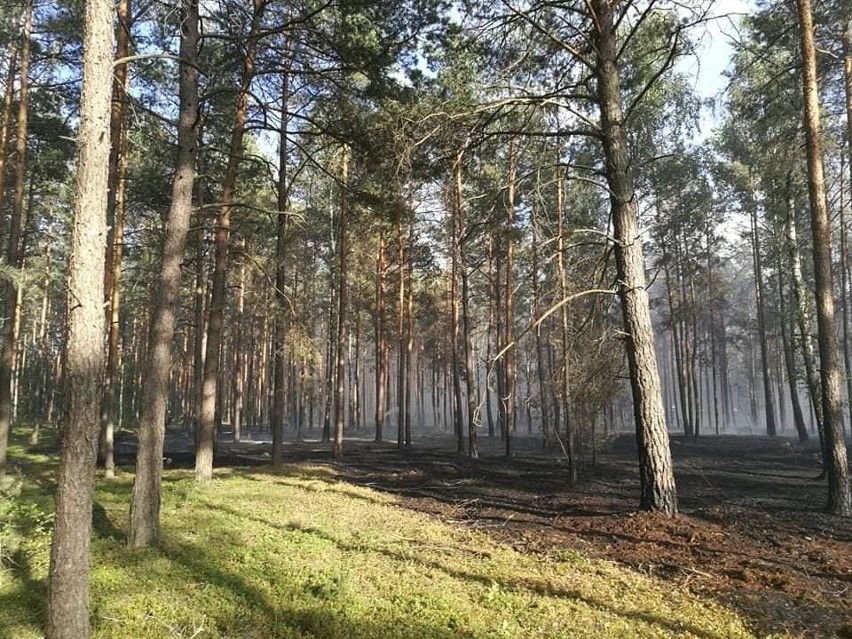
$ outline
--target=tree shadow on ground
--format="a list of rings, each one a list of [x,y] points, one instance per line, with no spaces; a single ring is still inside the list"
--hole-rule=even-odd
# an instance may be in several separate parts
[[[298,532],[314,536],[333,544],[343,551],[360,553],[369,552],[380,554],[400,565],[415,564],[426,569],[437,570],[459,581],[473,583],[490,588],[496,585],[504,589],[514,591],[526,591],[539,596],[573,600],[624,619],[647,623],[678,635],[686,632],[701,639],[724,639],[727,635],[710,632],[687,622],[668,619],[660,615],[647,612],[621,609],[603,600],[577,590],[558,588],[545,581],[524,579],[496,580],[494,576],[471,571],[459,569],[448,563],[430,559],[424,559],[420,553],[406,553],[393,550],[387,547],[361,543],[354,544],[343,541],[321,529],[292,522],[285,524],[275,522],[221,505],[208,504],[209,508],[284,532]],[[485,558],[488,553],[479,553]]]

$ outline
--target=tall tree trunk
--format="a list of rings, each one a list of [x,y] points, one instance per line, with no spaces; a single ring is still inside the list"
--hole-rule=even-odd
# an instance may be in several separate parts
[[[590,0],[590,6],[595,15],[592,37],[597,57],[595,69],[607,179],[610,192],[619,293],[621,300],[634,407],[634,414],[639,454],[640,480],[640,504],[641,508],[673,514],[677,513],[677,496],[663,406],[646,283],[644,258],[639,230],[636,200],[627,138],[621,104],[620,80],[617,65],[618,44],[613,4],[608,0]]]
[[[101,450],[106,476],[113,477],[115,467],[113,442],[117,408],[117,399],[120,352],[120,303],[124,221],[125,217],[127,157],[126,107],[129,82],[128,63],[116,64],[113,84],[110,123],[110,135],[111,145],[109,171],[108,228],[106,266],[107,315],[108,319],[107,360],[101,420],[102,435]],[[130,54],[132,9],[130,0],[119,0],[117,5],[116,50],[115,57],[119,60],[127,58]]]
[[[852,430],[852,357],[850,341],[852,339],[849,316],[850,312],[846,297],[849,291],[849,275],[850,267],[846,240],[847,236],[847,230],[841,203],[841,219],[843,271],[844,281],[842,288],[843,294],[844,358],[846,366],[847,400],[849,404],[850,422],[850,430]],[[846,143],[848,159],[846,164],[849,169],[849,179],[848,183],[852,189],[852,10],[843,18],[843,31],[844,77],[846,120]],[[848,203],[852,206],[852,200]]]
[[[30,47],[30,37],[32,28],[33,0],[25,0],[21,53],[18,117],[16,131],[15,180],[12,210],[9,223],[9,233],[5,265],[17,269],[22,267],[24,252],[22,233],[24,222],[24,195],[26,171],[26,142],[28,123],[28,99]],[[0,478],[5,477],[8,453],[8,443],[13,417],[13,401],[12,390],[20,316],[18,309],[20,298],[18,287],[13,280],[1,285],[5,288],[5,303],[1,309],[7,319],[3,327],[0,357]],[[3,195],[0,191],[0,204]]]
[[[405,237],[403,231],[403,223],[400,218],[397,225],[397,282],[398,286],[397,317],[398,350],[397,367],[397,449],[403,449],[405,442],[405,415],[408,409],[405,402],[408,367],[406,346],[407,342],[405,314],[406,304],[406,280],[405,275],[406,271],[405,264],[406,256]]]
[[[8,58],[8,67],[4,95],[2,118],[0,118],[0,194],[5,194],[6,176],[6,168],[9,132],[13,107],[14,89],[14,83],[17,67],[18,42],[11,42]],[[6,214],[0,205],[0,243],[5,236]],[[2,203],[2,197],[0,197],[0,203]]]
[[[275,312],[273,324],[273,396],[271,410],[270,428],[272,436],[272,465],[279,468],[283,461],[283,435],[286,393],[285,383],[286,371],[286,359],[285,355],[286,341],[288,302],[285,292],[287,277],[286,261],[287,253],[289,187],[287,170],[290,85],[290,61],[286,60],[284,70],[281,75],[281,118],[279,134],[279,153],[277,195],[275,275]]]
[[[215,236],[215,258],[209,312],[207,338],[195,465],[196,481],[205,482],[212,480],[216,413],[221,349],[224,332],[224,315],[226,300],[226,286],[232,207],[235,194],[239,166],[243,156],[243,142],[248,116],[248,96],[254,73],[262,16],[266,6],[266,0],[254,0],[254,9],[251,29],[247,39],[241,82],[237,96],[235,118],[229,146],[228,162],[222,190],[220,209]]]
[[[762,261],[757,214],[757,207],[752,189],[750,193],[750,205],[755,295],[756,301],[759,339],[764,395],[764,403],[766,430],[767,436],[774,437],[777,433],[775,416],[774,399],[769,371],[769,359],[767,338]]]
[[[806,139],[809,196],[811,208],[816,303],[821,372],[822,409],[828,483],[828,510],[842,517],[852,517],[852,499],[846,445],[843,433],[841,387],[833,292],[833,280],[831,268],[831,236],[823,168],[820,126],[820,111],[812,10],[810,0],[797,0],[798,7],[803,65],[804,124]]]
[[[153,314],[144,377],[142,414],[138,428],[139,444],[131,502],[128,544],[132,547],[146,546],[156,541],[158,536],[163,450],[174,332],[181,282],[181,270],[192,211],[193,186],[198,148],[197,127],[199,110],[197,57],[200,37],[199,28],[198,0],[183,0],[181,7],[181,28],[180,103],[178,134],[178,156],[164,243],[158,295]]]
[[[105,316],[103,308],[109,144],[110,91],[112,74],[113,3],[108,0],[90,0],[86,5],[82,88],[74,210],[68,280],[68,333],[65,345],[67,372],[68,413],[63,430],[57,486],[54,530],[49,564],[46,636],[50,639],[79,639],[89,636],[88,596],[89,592],[89,543],[91,532],[94,474],[98,442],[99,416],[103,377]]]
[[[476,431],[478,424],[474,384],[474,373],[472,361],[471,317],[470,308],[470,293],[469,274],[467,264],[467,246],[465,214],[462,172],[462,153],[457,156],[453,167],[454,179],[454,202],[456,225],[456,234],[459,239],[459,262],[461,285],[461,311],[463,326],[462,343],[464,372],[466,386],[468,437],[468,455],[472,458],[478,458],[477,437]]]
[[[459,351],[460,329],[459,271],[465,266],[460,264],[459,253],[461,239],[460,235],[457,206],[452,206],[451,229],[451,283],[450,299],[451,309],[451,351],[452,385],[454,426],[457,442],[457,452],[462,455],[465,451],[463,426],[464,422],[461,385],[461,359]],[[454,161],[460,168],[462,157],[461,150]]]
[[[385,332],[386,267],[385,258],[385,241],[384,226],[379,229],[379,242],[376,260],[376,305],[375,348],[376,371],[375,386],[375,442],[381,442],[383,438],[385,411],[385,380],[387,368],[387,350]]]
[[[344,420],[345,410],[345,363],[343,355],[345,346],[346,328],[348,272],[348,261],[347,254],[348,250],[349,182],[349,169],[351,149],[345,144],[342,150],[340,183],[341,187],[339,211],[339,244],[338,305],[336,336],[335,363],[335,388],[334,409],[335,413],[333,458],[337,460],[341,459],[343,454]]]
[[[506,205],[505,213],[506,221],[505,289],[504,298],[504,340],[503,351],[505,394],[502,399],[505,405],[504,427],[505,431],[505,456],[511,456],[513,452],[512,441],[515,429],[516,409],[516,361],[514,341],[514,308],[513,304],[514,292],[514,258],[515,204],[517,173],[517,156],[514,139],[510,143],[508,154]]]
[[[789,389],[793,411],[794,423],[800,443],[806,442],[809,438],[798,394],[794,344],[790,337],[788,328],[791,324],[788,320],[790,313],[786,301],[784,274],[786,270],[779,250],[778,268],[779,284],[780,321],[782,345]]]
[[[562,403],[561,414],[564,419],[565,451],[567,457],[569,481],[574,482],[578,480],[578,472],[575,447],[576,437],[570,407],[570,363],[569,306],[567,302],[569,293],[565,265],[564,219],[565,215],[564,204],[564,177],[560,169],[561,157],[561,146],[557,154],[557,190],[556,207],[557,229],[556,265],[559,282],[561,343],[561,360],[562,364],[561,383],[561,399]],[[556,428],[558,433],[559,426],[557,423]]]
[[[552,437],[551,433],[553,426],[551,422],[550,410],[549,383],[546,372],[545,350],[541,324],[536,327],[535,340],[539,403],[540,407],[543,447],[547,447]],[[541,295],[539,279],[539,247],[540,239],[538,235],[538,211],[536,207],[532,214],[532,279],[533,301],[533,317],[537,319],[542,315]]]
[[[798,243],[792,185],[792,174],[788,173],[786,189],[785,224],[786,245],[791,275],[794,300],[794,314],[798,329],[811,405],[816,420],[823,453],[825,453],[824,442],[820,384],[815,353],[811,336],[811,311],[805,285]]]

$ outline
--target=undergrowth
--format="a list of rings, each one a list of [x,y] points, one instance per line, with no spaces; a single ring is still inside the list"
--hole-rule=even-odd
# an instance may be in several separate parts
[[[294,465],[275,473],[262,470],[219,471],[210,486],[198,486],[187,471],[168,471],[164,483],[161,543],[156,547],[132,552],[125,546],[125,529],[132,477],[126,470],[115,480],[98,479],[93,515],[91,612],[94,638],[133,638],[357,639],[532,638],[694,637],[712,639],[751,637],[740,618],[718,605],[603,561],[592,561],[569,551],[534,557],[497,544],[483,535],[396,506],[392,497],[339,482],[330,467]],[[14,453],[18,475],[0,507],[1,539],[8,539],[0,575],[0,638],[41,637],[50,525],[50,458],[27,453],[22,447]]]

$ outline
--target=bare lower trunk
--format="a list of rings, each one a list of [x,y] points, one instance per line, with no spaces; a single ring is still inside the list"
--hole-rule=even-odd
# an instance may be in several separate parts
[[[104,355],[104,267],[108,178],[110,93],[112,70],[112,29],[113,3],[107,0],[91,0],[86,4],[83,74],[74,211],[68,282],[68,334],[65,347],[68,408],[66,423],[63,429],[56,497],[55,524],[49,566],[46,636],[50,639],[78,639],[89,636],[88,594],[89,590],[89,550],[95,465],[97,449]]]
[[[199,43],[198,12],[197,0],[184,0],[182,6],[182,24],[180,82],[180,106],[178,136],[179,148],[164,246],[157,301],[153,313],[144,376],[142,413],[138,430],[139,444],[131,502],[128,544],[132,547],[146,546],[156,541],[158,536],[163,449],[176,314],[180,292],[181,270],[192,211],[193,185],[198,144],[197,133],[198,111],[198,72],[195,64]]]

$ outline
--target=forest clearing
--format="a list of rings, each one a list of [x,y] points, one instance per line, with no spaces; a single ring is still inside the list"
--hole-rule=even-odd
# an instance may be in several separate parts
[[[116,481],[100,482],[95,495],[92,587],[93,637],[164,638],[213,637],[421,638],[454,637],[692,637],[711,639],[758,637],[846,637],[852,629],[847,593],[852,579],[852,534],[839,520],[813,511],[824,489],[813,477],[820,467],[812,451],[794,451],[788,442],[749,437],[676,442],[675,474],[685,496],[675,519],[635,511],[635,446],[623,435],[598,454],[594,475],[571,487],[559,457],[541,454],[539,441],[522,443],[514,459],[502,458],[498,445],[485,446],[480,460],[459,459],[443,437],[419,441],[412,452],[353,440],[345,462],[329,464],[327,450],[320,442],[288,442],[282,469],[269,470],[268,447],[254,442],[224,445],[212,485],[199,487],[185,467],[192,459],[177,449],[164,479],[164,541],[159,547],[127,553],[125,532],[132,466],[120,465]],[[16,532],[3,539],[11,568],[0,573],[0,638],[41,637],[54,450],[43,447],[27,454],[23,435],[16,447],[27,462],[18,506],[10,513]]]
[[[852,381],[852,2],[844,0],[9,0],[0,4],[0,636],[63,639],[102,637],[692,637],[850,637]]]

